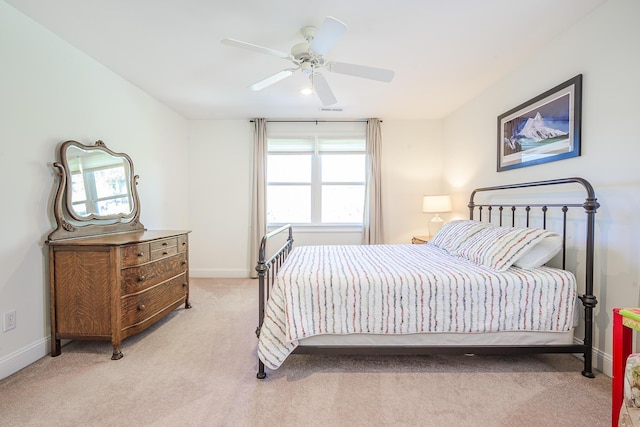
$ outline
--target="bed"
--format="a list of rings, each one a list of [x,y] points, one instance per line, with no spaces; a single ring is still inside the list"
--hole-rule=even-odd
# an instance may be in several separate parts
[[[579,353],[584,359],[583,376],[593,378],[592,361],[593,310],[597,303],[593,290],[594,243],[595,214],[599,206],[592,185],[582,178],[558,179],[475,189],[470,195],[469,219],[448,222],[427,244],[293,246],[293,226],[287,225],[264,235],[256,268],[259,280],[258,379],[266,378],[266,368],[277,370],[291,353],[395,355],[457,354],[556,353]],[[584,225],[584,243],[573,251],[585,260],[571,264],[585,269],[579,272],[567,270],[567,232],[573,237],[576,227]],[[575,200],[577,187],[580,191],[579,202],[556,202],[561,192],[548,192],[554,203],[539,203],[540,192],[530,192],[547,186],[572,186],[565,193]],[[573,338],[581,316],[584,339],[580,341]],[[536,203],[521,202],[523,192],[529,193]],[[514,197],[518,203],[506,203],[503,193]],[[552,260],[560,266],[550,268],[544,264]],[[568,216],[577,210],[580,218]]]

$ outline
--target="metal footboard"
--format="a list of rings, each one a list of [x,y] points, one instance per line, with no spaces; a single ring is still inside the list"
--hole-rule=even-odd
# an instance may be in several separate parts
[[[258,262],[256,268],[258,274],[259,288],[259,311],[258,315],[259,323],[255,334],[259,337],[261,328],[264,318],[264,311],[266,302],[269,298],[269,292],[275,281],[276,276],[278,272],[291,250],[293,245],[292,226],[288,224],[281,227],[267,234],[262,238],[259,250]],[[288,231],[288,236],[284,244],[271,256],[267,260],[266,255],[268,241]],[[264,379],[266,376],[264,363],[258,358],[258,369],[257,378]]]

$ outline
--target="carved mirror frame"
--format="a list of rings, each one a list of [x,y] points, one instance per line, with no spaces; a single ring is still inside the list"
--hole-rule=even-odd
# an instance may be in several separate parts
[[[56,240],[132,231],[143,230],[144,226],[139,222],[140,212],[140,200],[137,192],[138,176],[134,174],[133,160],[126,154],[114,152],[107,148],[103,141],[99,140],[92,146],[88,146],[76,141],[70,140],[62,143],[58,151],[57,161],[52,164],[58,177],[57,188],[53,205],[53,212],[57,226],[55,230],[49,234],[48,240]],[[120,212],[103,215],[93,212],[82,214],[75,211],[72,202],[73,185],[72,172],[77,172],[71,165],[72,161],[68,156],[68,151],[72,146],[86,153],[98,154],[103,153],[107,156],[122,160],[125,172],[126,187],[130,210],[126,212]]]

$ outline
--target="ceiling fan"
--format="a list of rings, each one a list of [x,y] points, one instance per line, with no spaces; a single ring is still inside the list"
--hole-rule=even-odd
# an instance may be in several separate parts
[[[324,68],[332,72],[370,79],[389,83],[394,78],[394,72],[390,70],[341,62],[327,61],[324,56],[348,28],[344,23],[335,18],[327,16],[319,28],[308,26],[302,28],[301,32],[306,41],[295,45],[291,49],[291,54],[246,42],[228,38],[221,40],[223,44],[279,57],[291,61],[295,67],[285,69],[253,84],[248,87],[256,92],[293,75],[297,70],[310,77],[313,88],[324,106],[335,104],[337,100],[323,75],[317,69]]]

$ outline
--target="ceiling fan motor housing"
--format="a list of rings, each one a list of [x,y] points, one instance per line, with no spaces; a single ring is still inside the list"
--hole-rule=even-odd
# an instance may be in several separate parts
[[[297,44],[292,47],[291,52],[294,63],[298,64],[302,73],[306,75],[310,75],[313,74],[315,68],[323,66],[322,58],[310,51],[310,39],[309,41]],[[313,27],[304,27],[308,29]]]
[[[308,42],[302,42],[304,43],[299,43],[295,45],[291,48],[291,54],[295,59],[299,61],[303,61],[310,58],[309,48],[311,44]]]

